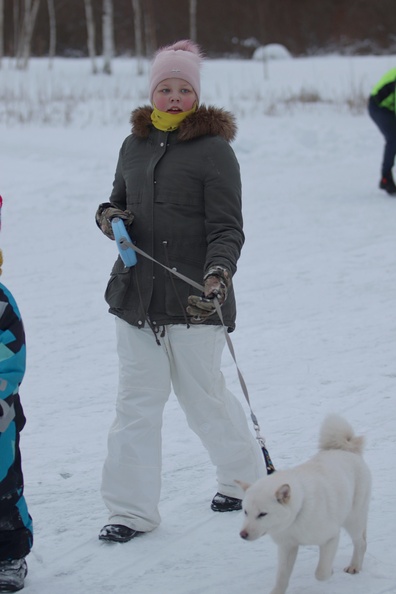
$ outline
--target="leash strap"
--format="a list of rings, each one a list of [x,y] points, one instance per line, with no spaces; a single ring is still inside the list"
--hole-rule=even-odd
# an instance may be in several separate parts
[[[252,409],[246,383],[238,365],[233,344],[225,325],[221,307],[216,296],[213,300],[215,307],[223,328],[227,345],[235,364],[241,388],[249,407],[251,419],[256,433],[256,437],[262,450],[267,470],[267,474],[271,474],[275,469],[265,444],[265,439],[261,436],[260,427],[258,423],[257,418]],[[131,248],[140,255],[150,260],[193,287],[204,293],[204,287],[188,277],[158,261],[132,243],[122,238],[119,243],[126,248]]]
[[[265,444],[265,439],[261,436],[260,427],[257,418],[252,409],[247,387],[245,381],[238,365],[234,349],[233,344],[225,326],[221,308],[217,298],[215,296],[214,301],[216,311],[222,324],[227,344],[230,352],[235,364],[241,388],[249,407],[251,419],[256,433],[256,438],[262,450],[266,465],[267,474],[272,474],[275,470],[275,469]]]

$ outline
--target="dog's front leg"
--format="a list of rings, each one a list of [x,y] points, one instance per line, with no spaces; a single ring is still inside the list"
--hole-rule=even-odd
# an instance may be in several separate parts
[[[298,546],[278,545],[278,565],[276,583],[274,588],[270,594],[285,594],[298,552]]]
[[[333,570],[332,570],[334,558],[337,550],[339,541],[340,533],[338,533],[335,537],[326,542],[325,544],[320,546],[320,553],[318,565],[316,569],[315,574],[316,579],[321,581],[329,579],[331,577]]]

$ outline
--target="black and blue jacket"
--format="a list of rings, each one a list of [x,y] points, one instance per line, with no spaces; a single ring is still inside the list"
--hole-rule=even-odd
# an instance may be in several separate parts
[[[26,345],[24,327],[18,307],[12,295],[6,287],[0,283],[0,562],[4,560],[21,558],[29,554],[33,541],[32,521],[29,514],[23,493],[24,486],[19,445],[20,433],[24,426],[26,421],[19,396],[19,388],[25,373],[26,363]]]

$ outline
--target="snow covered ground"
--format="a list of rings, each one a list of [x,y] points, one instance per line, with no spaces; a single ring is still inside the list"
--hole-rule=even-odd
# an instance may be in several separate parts
[[[27,498],[35,529],[35,545],[29,560],[26,594],[108,593],[127,594],[212,594],[269,593],[275,578],[276,547],[268,537],[252,543],[240,540],[241,513],[213,514],[208,505],[215,491],[214,471],[198,439],[189,429],[173,395],[166,409],[163,432],[164,460],[161,508],[162,524],[156,531],[123,545],[104,545],[96,536],[108,517],[98,491],[108,429],[113,417],[117,371],[113,320],[102,297],[116,248],[99,233],[93,220],[97,204],[109,196],[120,143],[129,132],[129,110],[146,101],[147,76],[136,77],[133,60],[117,60],[114,77],[90,76],[87,60],[57,60],[51,74],[45,60],[36,60],[27,73],[15,72],[6,62],[0,74],[0,192],[5,199],[1,240],[5,262],[2,280],[14,293],[24,317],[28,343],[28,368],[21,392],[28,423],[21,437]],[[350,540],[343,533],[331,580],[322,584],[313,578],[318,555],[315,547],[301,548],[287,594],[396,594],[394,563],[396,520],[395,482],[396,427],[396,201],[377,189],[383,140],[364,110],[359,115],[346,108],[347,98],[366,95],[373,84],[395,63],[395,56],[358,58],[331,56],[269,62],[266,77],[260,62],[208,61],[203,74],[203,101],[235,110],[240,130],[234,146],[243,174],[246,241],[235,282],[238,301],[238,327],[231,339],[275,467],[292,467],[314,454],[320,424],[326,412],[341,412],[367,440],[366,457],[374,476],[368,535],[368,549],[362,573],[353,577],[342,572],[351,554]],[[224,372],[231,388],[243,400],[232,358],[224,352]],[[323,101],[298,105],[291,98],[315,92]]]

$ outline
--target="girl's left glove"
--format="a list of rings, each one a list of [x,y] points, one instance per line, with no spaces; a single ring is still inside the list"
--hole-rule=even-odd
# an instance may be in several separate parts
[[[227,298],[229,287],[231,283],[231,277],[228,270],[221,266],[212,266],[207,272],[204,277],[204,292],[201,296],[195,295],[189,295],[188,300],[187,313],[192,316],[192,322],[201,322],[216,312],[214,301],[215,296],[218,300],[221,307]]]
[[[95,220],[97,225],[104,234],[109,238],[115,240],[111,224],[111,220],[116,217],[122,219],[127,227],[132,224],[134,219],[134,215],[130,211],[118,209],[108,202],[100,204],[96,212],[95,216]]]

